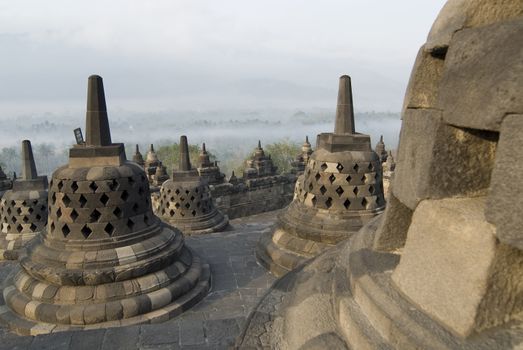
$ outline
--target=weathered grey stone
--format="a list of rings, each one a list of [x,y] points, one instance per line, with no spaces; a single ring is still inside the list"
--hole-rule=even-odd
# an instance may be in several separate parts
[[[443,68],[445,62],[442,58],[434,56],[422,46],[419,50],[409,81],[404,99],[403,114],[407,108],[434,108],[439,90],[439,85]]]
[[[517,281],[522,273],[516,273],[518,261],[523,261],[523,254],[513,253],[515,257],[500,257],[505,254],[495,240],[495,227],[485,221],[484,215],[485,205],[483,197],[472,199],[448,199],[432,201],[428,200],[421,202],[413,215],[404,252],[398,266],[391,277],[400,290],[426,313],[443,323],[452,332],[464,337],[487,326],[494,326],[504,322],[503,317],[519,312],[523,306],[518,296],[523,290],[523,283]],[[492,278],[510,280],[514,282],[504,286],[501,290],[496,290],[497,297],[508,302],[508,306],[502,306],[502,312],[491,308],[493,300],[484,301],[491,288],[499,288],[492,282]],[[506,259],[515,260],[508,263],[503,262],[503,266],[508,269],[502,272],[496,265],[497,261]],[[504,278],[492,274],[493,270],[504,275]],[[504,304],[499,301],[495,303],[496,308]],[[477,321],[483,318],[480,325]]]
[[[523,250],[523,221],[521,201],[515,199],[523,198],[523,184],[520,180],[523,169],[523,160],[521,152],[519,150],[523,141],[523,115],[506,115],[503,121],[500,131],[500,138],[496,152],[496,156],[485,214],[488,221],[496,226],[496,235],[501,242]]]
[[[443,118],[447,123],[463,127],[485,130],[498,131],[504,116],[508,113],[523,113],[523,103],[519,97],[523,94],[523,90],[519,78],[523,73],[523,67],[521,60],[523,49],[519,42],[523,34],[523,21],[516,20],[478,28],[464,29],[453,36],[452,43],[445,59],[445,67],[441,81],[441,89],[438,96],[437,107],[443,110]],[[503,64],[499,64],[501,58],[503,58]],[[482,87],[491,86],[489,90]]]
[[[399,153],[394,182],[392,192],[399,200],[411,209],[415,209],[420,200],[427,198],[444,198],[449,196],[485,194],[490,182],[490,171],[493,167],[497,138],[497,133],[457,128],[443,123],[441,119],[441,111],[427,109],[407,109],[403,117],[403,126],[400,136]],[[462,181],[463,176],[467,178],[466,182]]]
[[[374,249],[382,251],[389,251],[401,248],[405,245],[408,230],[411,223],[412,215],[413,211],[401,202],[391,193],[388,198],[387,204],[379,230],[374,239]]]

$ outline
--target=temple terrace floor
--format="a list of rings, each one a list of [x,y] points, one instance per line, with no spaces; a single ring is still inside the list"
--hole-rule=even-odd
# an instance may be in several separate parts
[[[224,232],[186,238],[187,245],[193,249],[210,263],[212,272],[212,291],[201,302],[180,316],[163,323],[87,331],[75,331],[54,333],[47,335],[22,337],[8,332],[5,325],[0,325],[0,349],[36,349],[40,350],[51,349],[90,349],[225,349],[232,345],[248,315],[275,280],[266,270],[257,264],[254,251],[257,240],[262,233],[270,230],[276,219],[277,211],[231,220],[229,229]],[[3,280],[13,268],[14,262],[0,262],[0,279]]]

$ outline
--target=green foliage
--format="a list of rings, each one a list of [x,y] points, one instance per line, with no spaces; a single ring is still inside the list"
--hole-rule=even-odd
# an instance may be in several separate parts
[[[178,168],[179,160],[179,152],[180,152],[178,142],[170,145],[163,145],[156,149],[156,152],[159,160],[162,161],[163,165],[167,167],[168,175],[173,171],[171,170]],[[201,150],[200,145],[189,145],[189,151],[191,164],[194,169],[199,165],[199,154]],[[208,151],[211,161],[213,161],[214,156]]]
[[[291,167],[291,162],[301,151],[301,145],[287,139],[282,141],[266,145],[264,148],[266,155],[270,154],[274,165],[278,167],[278,173],[286,173],[290,171]]]

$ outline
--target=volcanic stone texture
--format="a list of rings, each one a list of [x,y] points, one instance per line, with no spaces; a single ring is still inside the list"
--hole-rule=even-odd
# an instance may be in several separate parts
[[[523,326],[521,316],[523,309],[523,237],[520,199],[523,188],[520,147],[522,140],[523,47],[521,43],[523,19],[523,2],[509,0],[497,2],[476,1],[449,1],[436,21],[426,43],[418,54],[405,99],[396,170],[389,203],[384,215],[364,226],[352,239],[332,249],[278,281],[253,314],[238,343],[238,347],[264,346],[282,349],[310,348],[393,349],[520,349],[523,345]]]

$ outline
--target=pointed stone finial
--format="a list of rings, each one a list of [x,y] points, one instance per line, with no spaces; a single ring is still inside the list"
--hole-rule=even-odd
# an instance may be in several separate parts
[[[262,148],[261,145],[261,140],[258,140],[258,148],[261,149]]]
[[[103,81],[101,77],[97,75],[93,75],[88,78],[87,106],[86,119],[86,146],[107,146],[112,144],[108,119],[104,92]]]
[[[339,87],[336,114],[334,134],[348,134],[346,133],[355,134],[353,104],[351,82],[351,78],[347,75],[340,76]]]
[[[202,145],[202,153],[206,153],[206,146],[204,142]]]
[[[22,180],[32,180],[38,177],[34,159],[31,144],[29,140],[23,140],[22,145]]]
[[[307,143],[308,145],[309,141],[308,136],[307,134],[305,141],[305,143]]]
[[[16,180],[17,179],[17,175],[16,172],[13,172],[13,180]]]
[[[138,154],[140,153],[139,149],[139,145],[137,144],[136,143],[135,149],[135,153]]]
[[[182,171],[190,171],[191,169],[191,165],[190,161],[188,143],[187,138],[184,134],[180,138],[180,151],[179,166],[179,170]]]
[[[380,142],[383,143],[384,143],[383,139],[383,135],[380,135]]]
[[[154,152],[154,148],[153,144],[150,144],[150,147],[149,152]]]

